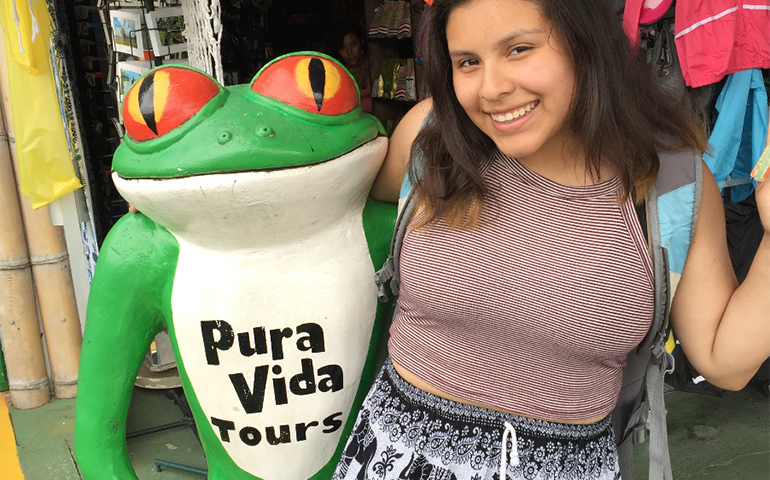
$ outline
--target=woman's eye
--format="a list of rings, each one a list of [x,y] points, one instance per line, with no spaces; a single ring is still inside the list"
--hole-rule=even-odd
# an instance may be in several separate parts
[[[467,67],[474,66],[478,64],[478,61],[474,59],[467,59],[459,62],[458,65],[460,67]]]
[[[515,47],[511,50],[510,55],[518,55],[525,52],[530,49],[530,47],[524,46],[518,46],[516,47]]]

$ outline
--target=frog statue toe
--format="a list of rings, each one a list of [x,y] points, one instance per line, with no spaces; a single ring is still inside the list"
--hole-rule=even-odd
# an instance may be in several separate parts
[[[126,450],[126,418],[134,381],[152,339],[162,330],[169,330],[183,387],[192,410],[208,464],[209,479],[322,480],[331,478],[361,402],[376,370],[376,356],[389,305],[378,304],[373,278],[375,267],[384,263],[395,216],[395,206],[368,200],[368,192],[388,149],[380,122],[360,109],[358,89],[350,76],[336,61],[322,54],[303,52],[282,57],[265,66],[248,85],[225,87],[196,69],[176,65],[156,68],[145,74],[126,93],[122,107],[126,135],[114,158],[113,180],[120,193],[142,213],[129,213],[113,227],[102,246],[90,292],[81,365],[75,429],[76,459],[85,480],[136,478]]]

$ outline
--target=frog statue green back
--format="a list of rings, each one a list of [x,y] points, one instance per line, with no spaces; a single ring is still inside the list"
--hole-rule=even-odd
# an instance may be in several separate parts
[[[114,156],[113,182],[124,197],[141,212],[125,215],[112,229],[102,245],[90,293],[81,363],[75,430],[76,459],[84,479],[136,479],[126,448],[126,418],[136,375],[154,336],[165,328],[170,334],[184,391],[192,410],[208,464],[208,479],[321,480],[331,478],[364,396],[376,373],[376,359],[388,305],[378,304],[373,274],[386,258],[396,207],[368,200],[368,192],[385,155],[388,143],[378,120],[360,110],[358,89],[349,74],[332,58],[309,51],[280,57],[263,68],[248,85],[224,87],[199,70],[181,66],[158,67],[142,76],[125,95],[122,110],[127,135]]]

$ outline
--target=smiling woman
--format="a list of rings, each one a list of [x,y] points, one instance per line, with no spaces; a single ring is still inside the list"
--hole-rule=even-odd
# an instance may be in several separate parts
[[[632,48],[609,2],[562,0],[435,0],[426,35],[426,81],[433,96],[410,111],[397,127],[371,194],[374,199],[407,202],[417,213],[405,215],[403,243],[394,247],[397,260],[382,269],[398,268],[398,308],[390,329],[389,358],[363,406],[334,478],[353,479],[376,474],[383,478],[510,479],[619,479],[631,446],[624,428],[640,386],[620,404],[627,364],[638,361],[661,382],[647,384],[647,396],[659,398],[655,427],[665,441],[661,380],[665,366],[664,334],[670,305],[670,321],[688,358],[709,381],[725,388],[740,389],[770,354],[770,296],[770,237],[767,230],[747,280],[737,289],[725,241],[724,218],[717,184],[699,157],[707,146],[705,130],[698,118],[652,81],[644,56]],[[770,187],[759,185],[756,198],[765,225],[770,225]],[[672,478],[665,451],[649,475],[656,480]]]
[[[515,158],[534,171],[566,184],[585,184],[586,180],[583,176],[576,176],[575,170],[565,170],[562,163],[548,162],[548,159],[559,159],[564,148],[577,154],[577,139],[567,124],[575,82],[575,73],[570,57],[551,27],[541,15],[536,4],[528,2],[502,2],[489,0],[473,2],[458,7],[447,23],[446,32],[455,93],[458,101],[468,116],[481,131],[491,138],[503,153]],[[488,12],[493,3],[500,14],[490,18]],[[480,32],[473,27],[482,23],[487,26]]]

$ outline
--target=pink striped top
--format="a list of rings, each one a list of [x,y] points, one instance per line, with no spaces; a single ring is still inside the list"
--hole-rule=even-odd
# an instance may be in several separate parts
[[[615,407],[627,354],[643,340],[652,322],[654,303],[652,263],[632,201],[617,205],[618,177],[597,185],[579,187],[559,185],[534,173],[515,160],[501,155],[483,173],[490,189],[476,229],[449,229],[443,222],[407,233],[401,253],[401,289],[398,301],[399,312],[390,329],[389,352],[394,361],[439,390],[466,400],[528,416],[557,421],[577,421],[606,415]]]

